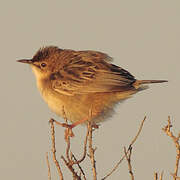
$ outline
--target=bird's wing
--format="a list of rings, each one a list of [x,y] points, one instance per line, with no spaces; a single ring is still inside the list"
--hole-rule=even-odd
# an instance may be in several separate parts
[[[127,71],[115,65],[111,64],[110,60],[111,58],[106,54],[94,51],[80,51],[78,52],[74,52],[74,56],[71,56],[63,67],[56,72],[51,75],[51,80],[53,89],[58,92],[63,94],[70,95],[79,94],[83,94],[95,92],[104,92],[123,91],[132,88],[132,83],[135,83],[135,78]]]

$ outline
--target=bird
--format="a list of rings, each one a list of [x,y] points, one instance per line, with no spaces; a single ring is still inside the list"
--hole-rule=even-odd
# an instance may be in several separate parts
[[[144,84],[159,83],[167,82],[167,80],[138,80],[130,73],[126,70],[112,63],[113,58],[102,52],[90,50],[85,50],[79,51],[68,49],[62,49],[56,46],[47,46],[39,49],[31,59],[24,59],[18,60],[18,62],[25,63],[30,65],[35,75],[38,89],[43,98],[51,110],[55,112],[58,116],[63,117],[65,112],[67,119],[71,122],[70,129],[80,124],[84,124],[88,122],[92,122],[95,124],[104,121],[113,114],[115,105],[124,100],[130,98],[134,94],[145,88]]]

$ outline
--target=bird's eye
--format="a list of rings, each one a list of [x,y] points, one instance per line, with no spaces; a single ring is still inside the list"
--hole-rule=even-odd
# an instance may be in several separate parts
[[[44,67],[42,68],[46,67],[46,63],[41,63],[41,67]]]

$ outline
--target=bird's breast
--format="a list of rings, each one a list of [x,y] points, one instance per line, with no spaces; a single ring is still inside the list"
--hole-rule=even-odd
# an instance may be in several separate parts
[[[44,100],[48,105],[50,109],[58,115],[61,116],[63,116],[63,112],[64,100],[63,95],[62,95],[58,93],[53,90],[49,81],[41,79],[37,79],[37,84],[38,90],[39,90],[41,95]]]

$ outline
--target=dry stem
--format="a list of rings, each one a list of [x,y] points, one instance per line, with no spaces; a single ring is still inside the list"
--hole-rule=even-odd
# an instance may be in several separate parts
[[[132,170],[131,159],[132,151],[132,147],[129,151],[129,153],[127,152],[125,147],[124,146],[124,151],[126,159],[128,163],[128,167],[130,175],[132,180],[134,180],[134,175]]]
[[[131,142],[128,148],[127,153],[129,152],[132,147],[133,144],[135,143],[141,132],[145,121],[146,120],[146,116],[145,116],[142,122],[141,123],[141,124],[138,131],[136,135]],[[125,157],[125,155],[124,155],[115,166],[110,172],[110,174],[109,172],[106,176],[101,179],[104,180],[110,176],[118,167],[124,159]]]
[[[73,169],[73,164],[75,164],[75,163],[72,158],[72,153],[70,151],[70,136],[68,136],[66,140],[67,145],[66,152],[66,156],[67,160],[63,157],[65,156],[61,156],[61,157],[65,163],[65,164],[72,173],[74,178],[75,179],[80,180],[81,178],[82,177],[78,176],[77,172],[76,174],[74,167]]]
[[[73,164],[79,164],[85,159],[87,152],[87,142],[90,131],[88,128],[88,125],[87,127],[87,131],[86,136],[84,142],[84,152],[82,158],[78,160],[73,161]]]
[[[60,180],[63,180],[63,176],[58,160],[57,162],[56,153],[55,138],[54,122],[54,121],[52,118],[49,122],[51,126],[51,133],[52,147],[52,151],[51,149],[53,156],[53,160],[55,164],[56,165]]]
[[[180,138],[180,132],[177,137],[175,136],[171,130],[172,125],[170,119],[170,115],[168,118],[168,125],[163,128],[163,130],[166,134],[166,135],[170,137],[174,143],[176,147],[176,162],[174,171],[173,175],[173,179],[176,180],[179,178],[177,176],[178,172],[180,157],[180,146],[179,142]]]
[[[65,164],[72,173],[73,174],[73,178],[79,180],[81,180],[80,176],[78,176],[73,167],[62,155],[61,157],[65,163]]]
[[[154,180],[158,180],[158,173],[156,171],[154,174]]]
[[[84,152],[82,158],[81,157],[78,161],[75,156],[70,150],[71,143],[70,142],[70,138],[72,137],[68,136],[66,140],[67,146],[66,151],[66,155],[67,161],[62,155],[61,159],[62,158],[66,165],[72,173],[73,175],[76,179],[80,179],[80,175],[79,177],[78,175],[75,171],[73,167],[74,164],[78,164],[77,165],[80,171],[83,175],[83,178],[86,180],[86,177],[84,172],[81,166],[80,165],[81,162],[85,159],[87,152],[87,141],[89,134],[89,130],[87,127],[87,132],[84,143]]]
[[[80,163],[78,163],[78,161],[74,155],[73,153],[72,156],[75,160],[77,163],[78,168],[79,166],[80,172],[81,174],[82,172],[84,180],[86,180],[86,176],[81,166],[80,167]]]
[[[48,180],[51,180],[51,174],[49,161],[48,156],[48,151],[46,154],[46,159],[48,170]]]
[[[66,152],[66,156],[67,160],[63,157],[65,156],[61,156],[61,157],[65,163],[65,164],[72,173],[73,174],[73,178],[78,180],[82,179],[81,178],[77,173],[73,167],[74,164],[77,164],[79,168],[81,173],[83,173],[84,177],[85,177],[85,175],[80,165],[79,166],[80,162],[81,162],[85,159],[86,153],[87,137],[86,136],[85,143],[84,148],[84,152],[83,156],[80,160],[76,160],[75,156],[73,154],[70,150],[71,143],[70,142],[70,138],[72,137],[68,136],[67,135],[66,141],[67,145]],[[87,133],[87,135],[85,135],[88,136],[89,133]],[[74,157],[75,161],[73,159]],[[85,179],[87,178],[83,178]]]
[[[91,162],[92,166],[93,178],[95,180],[97,180],[97,176],[96,165],[95,157],[94,156],[95,150],[92,145],[92,134],[93,130],[92,127],[92,123],[90,122],[88,122],[89,136],[89,140],[88,138],[89,142],[89,155]]]
[[[65,141],[67,145],[66,150],[66,160],[64,156],[61,156],[61,157],[65,164],[72,173],[73,175],[73,179],[77,179],[80,180],[81,178],[81,174],[83,174],[83,176],[84,180],[86,180],[86,177],[84,172],[80,164],[85,158],[87,153],[87,145],[88,137],[90,133],[90,130],[87,125],[87,131],[84,143],[84,150],[83,155],[78,161],[76,158],[74,154],[70,151],[71,147],[71,143],[70,141],[72,136],[68,134],[67,137],[65,132]],[[67,124],[67,119],[64,111],[63,111],[65,122],[66,120],[66,125],[65,123],[61,123],[53,119],[50,120],[52,136],[52,145],[53,159],[55,163],[59,173],[60,178],[61,176],[60,174],[61,170],[58,161],[57,162],[55,151],[56,153],[55,144],[55,138],[54,123],[56,123],[56,124],[66,128],[66,133],[68,128],[65,125],[69,126]],[[80,171],[80,177],[77,173],[73,167],[74,164],[78,164],[77,165]]]
[[[176,176],[172,173],[170,174],[175,178],[177,179],[175,180],[180,180],[180,177]]]
[[[158,180],[158,173],[156,171],[154,174],[154,180]],[[159,180],[162,180],[163,176],[163,170],[160,175]]]

